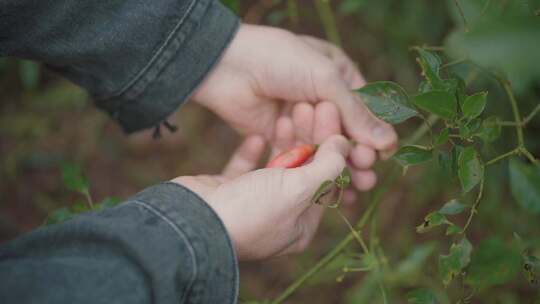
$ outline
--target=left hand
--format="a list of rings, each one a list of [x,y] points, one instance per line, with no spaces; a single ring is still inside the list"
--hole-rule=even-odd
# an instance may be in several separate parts
[[[365,82],[352,61],[337,47],[327,42],[311,37],[298,36],[290,32],[275,28],[243,24],[216,67],[207,77],[193,95],[193,99],[216,113],[234,128],[244,135],[258,134],[270,141],[275,149],[284,148],[276,134],[290,132],[289,126],[280,126],[281,117],[294,117],[293,105],[303,103],[298,116],[310,116],[301,113],[312,111],[306,105],[312,106],[322,102],[330,102],[338,111],[332,123],[338,125],[340,135],[342,124],[346,134],[358,143],[352,152],[350,158],[359,175],[372,176],[367,179],[373,180],[374,173],[370,168],[376,160],[377,150],[383,157],[393,153],[397,145],[397,135],[391,126],[375,117],[351,90],[363,86]],[[369,186],[358,188],[366,191]]]

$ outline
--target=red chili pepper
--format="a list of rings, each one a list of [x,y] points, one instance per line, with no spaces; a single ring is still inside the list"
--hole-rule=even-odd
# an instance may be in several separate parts
[[[266,166],[266,168],[293,168],[298,167],[305,163],[309,158],[313,156],[317,149],[317,145],[305,144],[281,153],[271,160]]]

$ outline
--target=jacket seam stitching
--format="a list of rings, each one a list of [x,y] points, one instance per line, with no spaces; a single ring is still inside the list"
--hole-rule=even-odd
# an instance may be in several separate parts
[[[191,289],[198,275],[198,268],[196,256],[194,248],[186,234],[182,230],[179,226],[175,224],[173,220],[170,219],[166,216],[159,210],[153,207],[148,204],[138,200],[135,200],[131,203],[139,205],[157,216],[168,224],[178,235],[183,242],[186,243],[189,251],[192,262],[192,265],[194,270],[191,277],[188,285],[183,289],[187,292],[182,293],[183,297],[187,295]]]
[[[152,55],[148,62],[123,86],[110,94],[102,96],[97,96],[97,99],[105,100],[131,93],[130,91],[133,87],[137,87],[137,83],[141,81],[148,83],[152,81],[152,79],[146,79],[149,72],[154,68],[160,68],[160,62],[164,62],[168,61],[168,58],[162,58],[166,56],[170,57],[172,52],[167,53],[166,51],[171,47],[170,43],[175,40],[179,32],[182,32],[182,26],[192,13],[197,4],[205,5],[203,1],[193,0],[190,3],[185,13],[174,26],[160,46]]]

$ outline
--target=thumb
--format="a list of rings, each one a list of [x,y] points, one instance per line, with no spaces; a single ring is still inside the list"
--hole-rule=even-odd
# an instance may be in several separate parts
[[[346,138],[340,135],[335,135],[328,138],[319,148],[312,162],[304,166],[293,169],[286,170],[286,179],[293,179],[292,184],[304,185],[304,192],[310,196],[317,190],[324,181],[333,180],[342,172],[346,165],[346,159],[350,150],[350,145]]]
[[[385,152],[390,152],[396,148],[397,144],[397,135],[392,126],[374,116],[358,96],[351,92],[345,83],[340,79],[336,77],[333,81],[327,82],[323,85],[319,85],[322,100],[328,100],[336,104],[340,111],[345,129],[351,138],[360,143],[371,147],[374,149]]]

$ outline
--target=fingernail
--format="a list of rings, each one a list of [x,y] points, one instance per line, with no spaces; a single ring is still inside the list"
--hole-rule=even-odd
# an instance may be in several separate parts
[[[383,139],[389,137],[391,133],[388,127],[384,126],[377,126],[372,129],[372,135],[377,138]]]

